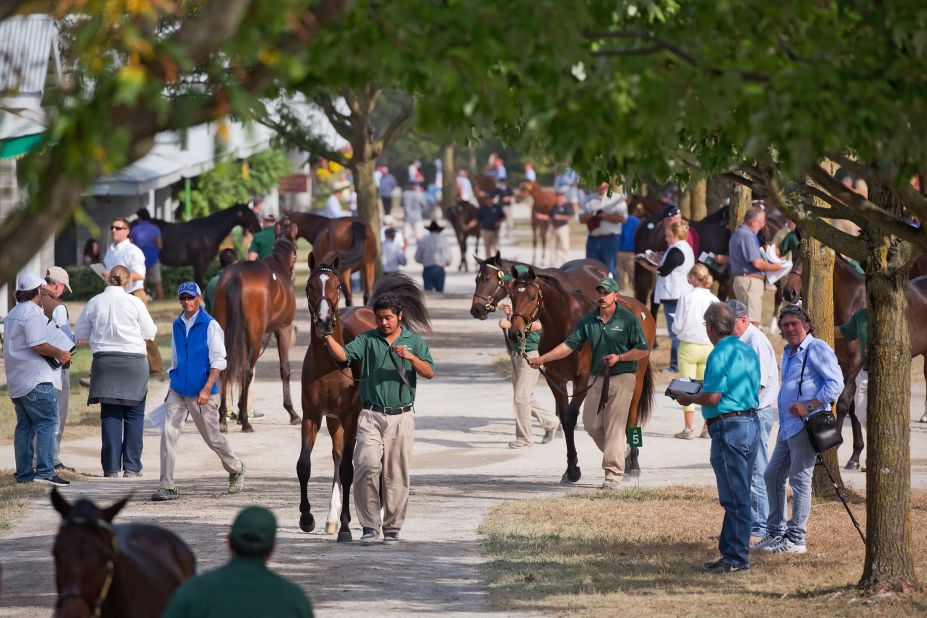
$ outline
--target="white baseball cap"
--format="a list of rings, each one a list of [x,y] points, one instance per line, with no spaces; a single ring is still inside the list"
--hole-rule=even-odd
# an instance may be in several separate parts
[[[33,272],[23,272],[17,277],[16,288],[17,291],[27,291],[36,289],[42,286],[46,282]]]

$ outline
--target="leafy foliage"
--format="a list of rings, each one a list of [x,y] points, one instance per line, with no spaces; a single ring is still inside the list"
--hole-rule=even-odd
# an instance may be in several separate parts
[[[240,203],[246,203],[254,197],[263,195],[274,189],[282,177],[292,173],[292,165],[281,149],[271,149],[256,154],[244,162],[233,159],[225,159],[217,163],[214,168],[196,178],[193,182],[195,188],[191,190],[191,211],[194,218],[207,215]]]

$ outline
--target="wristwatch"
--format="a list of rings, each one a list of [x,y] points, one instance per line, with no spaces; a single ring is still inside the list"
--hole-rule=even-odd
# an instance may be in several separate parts
[[[814,411],[815,407],[813,404],[814,403],[809,402],[806,406],[808,414],[809,413],[813,411]]]

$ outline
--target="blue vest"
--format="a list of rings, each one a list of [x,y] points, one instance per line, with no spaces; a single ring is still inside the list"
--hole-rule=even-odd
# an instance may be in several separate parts
[[[173,323],[173,343],[177,358],[177,366],[170,371],[170,387],[180,395],[184,397],[196,397],[206,384],[210,370],[209,354],[207,340],[207,332],[209,325],[214,319],[201,308],[188,334],[181,314]],[[212,388],[211,393],[216,395],[218,391],[218,379]]]

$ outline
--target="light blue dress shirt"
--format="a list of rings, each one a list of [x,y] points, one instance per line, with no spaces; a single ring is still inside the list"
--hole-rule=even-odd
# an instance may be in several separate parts
[[[804,426],[801,418],[792,414],[789,409],[796,402],[806,404],[813,399],[824,404],[814,411],[830,410],[832,402],[836,401],[844,387],[843,377],[835,353],[827,343],[808,334],[795,351],[788,345],[784,350],[782,362],[782,381],[778,398],[778,406],[780,426],[779,440],[785,440],[799,433]],[[802,364],[805,370],[802,375]]]

